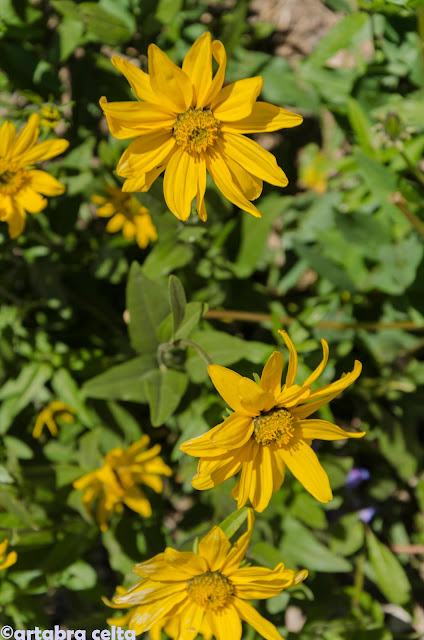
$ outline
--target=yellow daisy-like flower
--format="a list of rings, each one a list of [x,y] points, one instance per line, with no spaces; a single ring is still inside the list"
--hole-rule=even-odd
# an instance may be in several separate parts
[[[0,571],[6,569],[16,563],[17,559],[17,553],[14,551],[12,551],[7,554],[7,550],[9,542],[10,541],[6,539],[0,543]]]
[[[279,594],[283,590],[300,583],[307,577],[307,570],[297,572],[286,568],[281,562],[275,569],[248,566],[240,567],[250,541],[254,522],[253,510],[248,511],[248,530],[232,545],[220,527],[216,526],[199,542],[197,552],[180,552],[169,547],[151,559],[136,566],[133,571],[143,578],[142,582],[114,599],[116,604],[133,608],[126,624],[138,634],[153,629],[153,640],[158,638],[156,625],[165,625],[175,640],[194,640],[199,632],[210,638],[209,631],[219,640],[240,640],[242,632],[241,620],[247,621],[265,640],[282,640],[275,626],[260,615],[247,600],[268,598]]]
[[[0,129],[0,220],[8,223],[10,238],[16,238],[21,234],[25,226],[26,213],[38,213],[46,207],[48,200],[42,196],[54,196],[62,194],[65,190],[65,186],[45,171],[30,169],[35,163],[47,160],[64,152],[70,143],[63,139],[49,140],[36,144],[39,134],[39,118],[38,114],[32,114],[27,123],[18,135],[14,125],[7,120]]]
[[[256,511],[261,512],[266,508],[273,493],[281,487],[284,479],[286,464],[293,474],[316,499],[325,503],[333,498],[327,475],[310,445],[313,438],[332,440],[363,437],[365,432],[356,433],[348,432],[325,420],[307,418],[338,395],[360,375],[362,364],[356,361],[352,372],[345,374],[337,381],[312,391],[311,387],[325,368],[329,353],[327,341],[322,340],[323,360],[302,385],[295,384],[298,360],[296,350],[287,333],[280,331],[290,353],[288,369],[285,384],[281,386],[283,358],[280,352],[274,352],[266,364],[259,384],[219,365],[209,365],[208,371],[214,385],[224,400],[234,411],[226,420],[205,434],[183,443],[179,449],[193,456],[200,457],[197,474],[192,481],[194,488],[202,490],[216,486],[241,471],[240,480],[231,493],[238,503],[238,508],[244,506],[249,499]]]
[[[152,221],[149,210],[139,202],[135,196],[122,192],[120,188],[105,183],[104,187],[107,197],[95,195],[91,198],[93,202],[100,206],[97,210],[97,215],[101,217],[106,217],[110,219],[106,226],[106,231],[112,233],[121,230],[124,237],[128,240],[135,238],[139,247],[143,249],[147,247],[149,243],[157,240],[157,231]]]
[[[120,447],[111,450],[105,457],[103,466],[99,469],[84,475],[73,483],[75,489],[84,491],[82,501],[88,514],[92,518],[92,505],[97,501],[96,517],[102,531],[107,530],[109,517],[114,512],[121,512],[124,504],[134,511],[146,517],[152,516],[151,506],[143,491],[136,485],[143,484],[148,486],[158,493],[163,492],[163,483],[159,475],[172,476],[172,471],[163,461],[159,454],[161,447],[158,443],[150,449],[145,450],[151,439],[145,434],[140,440],[125,450]]]
[[[114,66],[125,75],[140,102],[107,102],[106,97],[101,97],[100,104],[106,116],[111,134],[119,139],[138,137],[123,154],[117,167],[117,173],[127,179],[123,187],[124,191],[146,191],[165,169],[164,194],[167,205],[173,214],[182,221],[190,216],[192,200],[196,197],[197,212],[203,221],[207,216],[204,200],[207,172],[211,175],[217,187],[233,204],[259,218],[260,212],[250,201],[260,197],[264,181],[282,187],[286,186],[288,181],[282,169],[278,167],[274,156],[243,134],[274,131],[278,129],[297,126],[303,121],[301,116],[264,102],[256,102],[263,85],[263,78],[257,77],[237,81],[223,88],[226,65],[226,52],[221,41],[211,41],[211,33],[205,33],[196,40],[179,68],[154,43],[148,46],[148,74],[122,58],[116,56],[111,59]],[[218,63],[218,70],[213,77],[212,58]]]
[[[68,423],[73,423],[74,419],[75,409],[63,402],[59,401],[53,401],[44,409],[40,413],[37,418],[32,434],[34,438],[39,438],[41,435],[44,427],[46,425],[52,436],[57,437],[58,433],[57,422],[58,419]]]

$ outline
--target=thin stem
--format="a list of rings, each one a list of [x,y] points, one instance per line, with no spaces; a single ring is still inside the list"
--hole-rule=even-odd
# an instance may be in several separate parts
[[[408,167],[411,172],[421,184],[424,187],[424,175],[416,165],[412,161],[409,157],[402,142],[397,148],[400,154],[406,163]]]
[[[345,330],[349,329],[374,331],[392,329],[398,329],[410,331],[424,331],[424,325],[419,325],[410,321],[386,322],[370,322],[348,323],[332,321],[322,321],[315,324],[316,328],[328,330]],[[217,319],[225,322],[229,321],[236,321],[256,323],[271,322],[271,315],[266,313],[251,312],[236,310],[231,310],[209,309],[206,313],[204,317],[208,319]],[[278,319],[282,324],[288,326],[292,324],[295,320],[290,317],[282,316]]]
[[[400,192],[396,192],[390,196],[390,201],[393,202],[404,215],[419,234],[424,237],[424,223],[412,212],[410,210],[407,202],[403,196]]]
[[[352,608],[358,608],[361,594],[363,590],[364,580],[364,575],[365,555],[363,551],[358,557],[356,565],[355,573],[354,578],[354,591],[352,601]]]
[[[212,365],[213,362],[207,352],[197,343],[186,338],[182,338],[175,342],[175,346],[186,346],[191,348],[195,350],[202,359],[203,359],[207,366]]]

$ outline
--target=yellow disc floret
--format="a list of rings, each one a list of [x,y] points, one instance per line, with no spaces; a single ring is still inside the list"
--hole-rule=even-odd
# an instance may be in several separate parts
[[[19,191],[29,176],[28,171],[20,167],[16,166],[12,163],[0,160],[0,195],[13,195]]]
[[[253,437],[259,444],[266,445],[274,443],[285,445],[290,441],[294,434],[294,416],[286,409],[276,409],[260,415],[254,419],[254,426]]]
[[[190,599],[205,610],[216,610],[224,607],[228,599],[233,593],[233,586],[229,580],[218,572],[207,572],[195,577],[188,581],[187,592]]]
[[[205,150],[214,144],[220,133],[220,122],[215,118],[210,110],[206,109],[195,109],[190,107],[187,111],[177,117],[173,127],[173,134],[178,145],[185,150],[192,151],[199,153]]]

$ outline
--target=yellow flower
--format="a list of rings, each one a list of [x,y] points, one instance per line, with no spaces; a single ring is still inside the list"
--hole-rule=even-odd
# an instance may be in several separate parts
[[[48,131],[50,131],[56,127],[59,122],[61,118],[61,114],[57,108],[50,105],[44,105],[40,110],[40,123],[42,127]]]
[[[232,545],[220,527],[216,525],[199,543],[197,552],[180,552],[169,547],[151,559],[135,566],[134,572],[144,580],[124,594],[113,599],[117,605],[132,607],[131,615],[126,619],[129,628],[138,634],[153,629],[153,640],[158,638],[156,625],[165,626],[175,640],[194,640],[200,631],[208,640],[210,632],[219,640],[240,640],[242,631],[241,620],[247,621],[266,640],[281,640],[281,636],[273,625],[259,614],[246,600],[264,599],[278,595],[283,590],[300,583],[307,577],[306,569],[298,572],[288,569],[281,563],[273,569],[247,566],[240,568],[250,541],[254,520],[253,510],[248,511],[248,530]]]
[[[307,490],[320,502],[327,502],[333,498],[327,475],[310,445],[313,438],[332,440],[363,437],[364,432],[356,433],[348,432],[325,420],[307,418],[338,395],[361,374],[361,363],[356,361],[352,372],[345,374],[337,381],[312,391],[311,386],[325,368],[329,354],[327,342],[322,340],[323,360],[302,385],[295,384],[298,358],[295,348],[286,332],[280,331],[290,353],[288,369],[285,384],[281,387],[283,360],[281,353],[274,352],[266,364],[259,384],[219,365],[209,365],[208,371],[214,385],[224,400],[234,411],[224,422],[216,426],[207,433],[182,444],[179,449],[193,456],[200,457],[197,474],[191,484],[197,489],[208,489],[235,475],[241,469],[240,480],[231,493],[238,503],[238,508],[242,507],[249,499],[256,511],[262,512],[268,504],[273,493],[281,487],[284,479],[286,465]]]
[[[6,556],[9,540],[5,540],[0,543],[0,570],[4,570],[16,563],[17,559],[17,553],[14,551],[9,552]]]
[[[96,210],[98,216],[111,218],[107,224],[106,231],[112,233],[121,230],[123,235],[128,241],[135,237],[139,247],[143,249],[147,247],[150,241],[156,241],[158,236],[156,229],[152,221],[149,211],[145,206],[141,205],[135,196],[122,192],[120,188],[105,183],[104,188],[108,196],[106,197],[95,195],[91,198],[94,203],[101,206]]]
[[[237,81],[223,88],[226,65],[226,52],[221,41],[211,41],[211,33],[206,33],[197,39],[184,59],[181,70],[154,44],[148,45],[148,74],[118,56],[112,58],[113,65],[124,74],[140,102],[107,102],[106,97],[101,97],[100,104],[106,116],[111,134],[119,139],[138,137],[123,154],[117,167],[117,173],[127,179],[123,187],[124,191],[147,191],[159,175],[165,170],[164,195],[168,207],[178,219],[187,220],[191,211],[191,202],[196,197],[197,212],[203,221],[207,216],[204,200],[207,171],[211,175],[217,187],[233,204],[259,218],[259,210],[249,201],[257,199],[262,192],[263,180],[282,187],[287,186],[288,180],[272,155],[255,142],[241,134],[273,131],[286,127],[295,127],[303,121],[301,116],[264,102],[256,102],[263,85],[263,78],[257,77]],[[212,57],[218,63],[218,69],[214,77],[212,73]]]
[[[326,193],[328,186],[329,163],[323,153],[316,144],[312,143],[305,146],[300,153],[299,162],[299,185],[306,189],[310,189],[320,195]]]
[[[44,171],[31,169],[35,162],[41,162],[63,153],[70,143],[63,139],[49,140],[36,144],[39,134],[39,118],[38,114],[32,114],[27,123],[17,136],[16,127],[9,121],[4,122],[0,130],[0,220],[8,223],[10,238],[16,238],[21,234],[25,226],[26,213],[38,213],[46,207],[48,201],[41,195],[54,196],[61,194],[65,191],[65,186],[53,177]]]
[[[150,449],[145,450],[151,439],[145,434],[140,440],[125,450],[120,447],[111,450],[105,457],[103,466],[99,469],[84,475],[73,483],[75,489],[84,491],[82,501],[88,514],[91,518],[93,502],[97,501],[96,517],[102,531],[107,530],[109,517],[114,512],[121,512],[124,504],[134,511],[146,517],[150,516],[152,512],[150,503],[143,492],[137,485],[142,484],[149,486],[158,493],[163,492],[163,484],[159,475],[172,476],[172,470],[166,465],[158,454],[162,448],[158,443]]]
[[[41,436],[44,426],[47,426],[52,436],[57,437],[58,431],[56,422],[58,418],[68,423],[74,423],[74,418],[75,410],[64,402],[57,401],[53,401],[44,409],[40,413],[37,418],[32,434],[34,438],[38,438]]]

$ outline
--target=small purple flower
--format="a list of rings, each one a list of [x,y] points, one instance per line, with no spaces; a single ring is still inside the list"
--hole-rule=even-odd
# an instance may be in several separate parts
[[[376,509],[373,507],[368,507],[361,509],[359,512],[359,518],[362,522],[367,523],[369,523],[372,519],[376,513]]]
[[[351,490],[358,486],[364,481],[368,480],[370,477],[370,473],[367,469],[363,468],[357,468],[353,467],[349,472],[346,479],[346,489]]]

